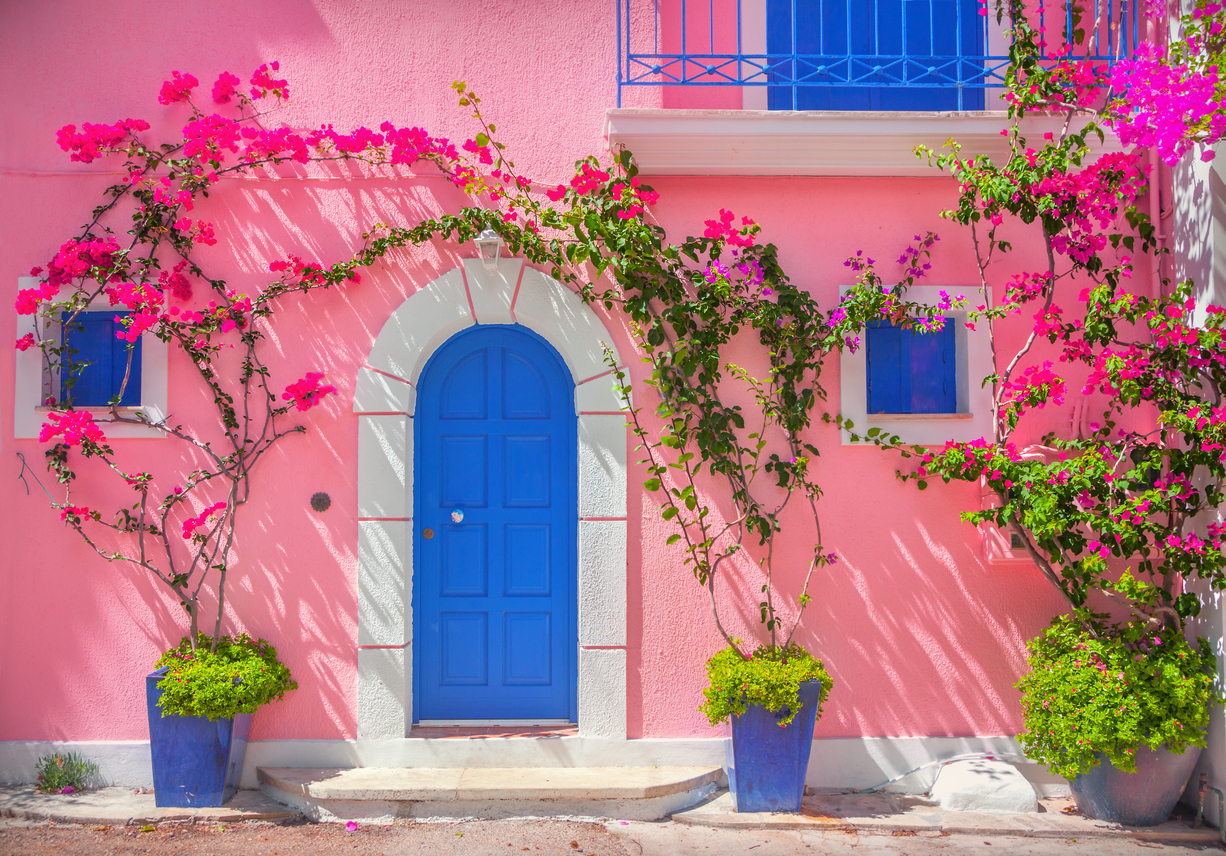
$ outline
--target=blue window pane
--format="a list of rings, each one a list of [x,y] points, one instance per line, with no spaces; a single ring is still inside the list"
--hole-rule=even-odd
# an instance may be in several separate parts
[[[123,387],[124,375],[128,370],[128,343],[116,335],[123,329],[115,318],[128,316],[129,312],[81,312],[70,322],[63,316],[63,342],[65,349],[65,360],[74,364],[71,386],[65,384],[62,396],[65,402],[78,406],[106,406],[124,387],[124,394],[119,403],[123,406],[138,406],[140,402],[141,378],[141,342],[138,338],[132,348],[132,359],[127,385]]]
[[[866,328],[867,393],[867,413],[957,413],[956,345],[954,325],[948,320],[943,330],[928,333],[904,330],[887,323]]]
[[[866,343],[868,375],[868,413],[896,413],[909,411],[909,393],[904,397],[902,386],[904,377],[903,368],[904,351],[903,344],[903,331],[891,325],[885,324],[866,329]]]
[[[953,324],[947,322],[943,330],[926,333],[911,333],[910,338],[910,380],[911,404],[910,413],[947,413],[956,412],[956,359]]]
[[[774,72],[769,79],[797,84],[768,87],[768,108],[775,110],[901,110],[932,111],[984,109],[983,89],[956,85],[982,81],[982,60],[973,60],[983,54],[983,27],[977,0],[767,0],[767,51]],[[831,85],[837,81],[853,81],[862,85]]]

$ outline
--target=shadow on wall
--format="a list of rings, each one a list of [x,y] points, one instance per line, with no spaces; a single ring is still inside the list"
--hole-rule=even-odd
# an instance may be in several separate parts
[[[354,737],[357,645],[357,423],[351,412],[354,380],[386,318],[413,292],[459,264],[460,248],[427,246],[402,250],[361,272],[362,282],[285,300],[270,340],[269,357],[274,373],[288,382],[310,371],[323,371],[339,391],[327,405],[302,416],[308,435],[287,440],[262,463],[262,488],[249,509],[243,549],[252,554],[244,593],[235,597],[236,611],[254,626],[258,622],[280,637],[301,688],[257,718],[253,737]],[[243,182],[227,196],[225,222],[245,224],[231,240],[235,263],[259,281],[266,278],[268,262],[293,254],[313,263],[349,259],[362,245],[361,233],[377,222],[407,226],[463,203],[460,194],[440,176],[368,185],[360,181],[286,180]],[[333,505],[324,513],[312,511],[306,501],[319,489],[329,494]],[[400,611],[402,604],[389,604],[387,609]]]
[[[882,527],[878,550],[847,550],[825,584],[829,596],[814,599],[805,626],[824,655],[839,692],[818,729],[818,736],[927,736],[1014,735],[1022,728],[1018,692],[1011,687],[1025,670],[1025,643],[1063,609],[1063,601],[1032,565],[991,566],[981,554],[975,529],[959,521],[953,508],[945,520],[937,513],[911,519],[895,519]]]
[[[1222,179],[1218,160],[1208,162],[1184,159],[1173,170],[1173,220],[1166,230],[1171,234],[1172,253],[1169,270],[1163,270],[1175,280],[1191,279],[1196,283],[1197,321],[1203,323],[1207,305],[1226,306],[1226,183]],[[1190,634],[1207,638],[1217,659],[1217,682],[1219,691],[1226,687],[1226,603],[1221,593],[1214,593],[1203,583],[1193,582],[1188,585],[1189,590],[1201,595],[1204,606],[1199,616],[1190,623]],[[1190,779],[1184,802],[1194,802],[1199,775],[1206,772],[1210,785],[1220,787],[1226,770],[1226,725],[1220,705],[1210,711],[1209,743]],[[1205,817],[1211,823],[1221,826],[1218,801],[1210,796],[1205,802]],[[1203,527],[1215,519],[1207,516],[1198,522],[1196,531],[1203,535]]]
[[[285,298],[265,349],[275,393],[309,371],[323,371],[339,392],[308,413],[293,411],[278,422],[283,428],[302,423],[307,434],[287,437],[257,465],[251,499],[240,514],[237,546],[231,553],[224,632],[242,631],[271,640],[300,683],[300,689],[260,712],[253,739],[354,737],[357,645],[356,548],[357,423],[351,412],[354,379],[384,321],[413,291],[459,264],[460,248],[439,245],[408,249],[362,272],[362,283]],[[41,648],[27,667],[38,709],[4,713],[6,739],[144,739],[142,676],[150,671],[158,652],[176,643],[188,626],[181,608],[160,593],[160,584],[134,568],[107,567],[98,555],[66,540],[62,548],[72,559],[56,567],[81,608],[67,606],[78,618],[57,630],[55,645]],[[455,206],[458,192],[438,176],[367,187],[355,181],[245,180],[224,183],[193,213],[219,225],[219,243],[201,254],[202,267],[242,293],[270,281],[269,262],[292,255],[323,263],[350,258],[362,245],[361,233],[374,222],[407,223]],[[159,490],[169,490],[204,459],[174,440],[116,441],[121,464],[154,472]],[[188,379],[194,369],[180,352],[171,352],[172,419],[186,426],[211,424],[213,406],[206,392]],[[81,502],[98,485],[91,507],[116,507],[131,501],[122,484],[90,476],[74,496]],[[30,496],[30,526],[47,527],[52,513]],[[333,505],[323,513],[310,510],[309,497],[318,490],[329,494]],[[33,589],[50,581],[30,582],[30,601],[47,600]],[[208,302],[200,281],[192,304]],[[24,450],[36,467],[41,449]]]
[[[1015,683],[1025,670],[1025,643],[1064,610],[1064,601],[1030,564],[992,565],[984,558],[977,529],[959,520],[959,512],[979,506],[978,488],[971,485],[937,483],[921,494],[912,484],[898,483],[893,471],[899,463],[876,451],[820,443],[827,492],[818,505],[823,519],[824,549],[838,553],[838,563],[815,573],[797,641],[824,660],[836,687],[816,732],[816,737],[941,737],[1017,735],[1022,723]],[[802,543],[784,544],[779,588],[783,616],[795,615],[808,544],[795,526],[791,529]],[[740,567],[741,598],[720,597],[726,608],[736,607],[735,628],[750,634],[759,627],[756,592],[762,581],[756,567]]]

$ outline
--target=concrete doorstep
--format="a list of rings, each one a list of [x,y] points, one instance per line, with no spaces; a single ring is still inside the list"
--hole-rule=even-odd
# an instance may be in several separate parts
[[[945,810],[925,797],[891,793],[820,795],[805,796],[800,813],[734,813],[729,792],[723,789],[698,806],[673,813],[670,819],[681,824],[704,827],[806,831],[837,830],[889,835],[930,834],[955,834],[1069,839],[1123,837],[1146,841],[1211,844],[1219,842],[1219,831],[1212,827],[1192,828],[1187,820],[1175,817],[1156,827],[1127,827],[1081,816],[1071,798],[1040,799],[1038,811],[1021,813]]]
[[[364,767],[344,769],[320,768],[257,768],[261,789],[267,796],[295,807],[311,819],[380,822],[401,819],[495,819],[529,817],[585,817],[633,820],[658,820],[703,801],[726,782],[721,767],[383,768]]]
[[[6,817],[80,824],[117,826],[154,824],[168,822],[225,823],[252,820],[284,822],[300,818],[299,812],[254,790],[240,790],[225,806],[202,808],[158,808],[152,792],[141,792],[129,787],[110,787],[65,794],[41,794],[28,787],[0,787],[0,817]]]

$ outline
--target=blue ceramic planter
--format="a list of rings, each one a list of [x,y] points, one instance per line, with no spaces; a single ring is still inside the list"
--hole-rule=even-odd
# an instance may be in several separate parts
[[[147,704],[153,771],[155,804],[160,807],[198,807],[221,806],[231,798],[237,789],[252,718],[250,714],[237,714],[234,718],[211,721],[204,717],[163,716],[158,704],[162,694],[157,685],[167,670],[161,669],[147,676]]]
[[[800,685],[801,710],[785,729],[778,725],[785,713],[772,713],[757,705],[750,705],[743,716],[731,716],[731,737],[725,739],[725,767],[735,810],[739,812],[757,812],[800,811],[805,780],[812,744],[817,705],[820,699],[821,685],[817,680]]]
[[[1070,785],[1077,807],[1085,816],[1131,826],[1155,826],[1167,820],[1183,792],[1202,750],[1189,746],[1182,755],[1176,755],[1163,748],[1154,750],[1141,746],[1135,752],[1137,773],[1127,773],[1116,769],[1102,753],[1098,753],[1100,764],[1070,780]]]

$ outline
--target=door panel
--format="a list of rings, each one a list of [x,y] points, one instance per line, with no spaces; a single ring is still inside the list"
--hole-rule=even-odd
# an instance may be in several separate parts
[[[555,351],[536,335],[519,326],[484,325],[468,329],[443,345],[429,361],[419,381],[416,425],[414,552],[414,720],[510,719],[573,721],[576,711],[577,426],[572,378]]]

